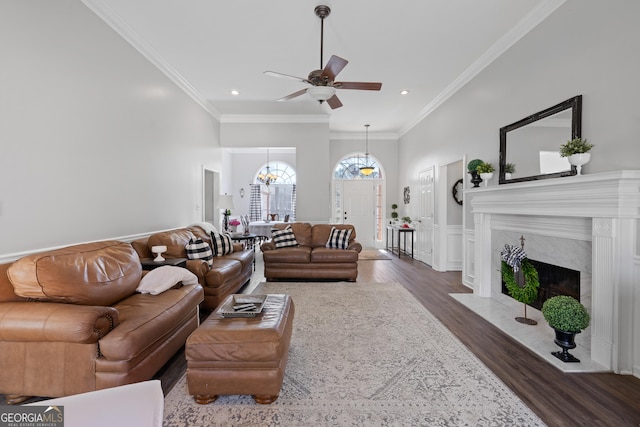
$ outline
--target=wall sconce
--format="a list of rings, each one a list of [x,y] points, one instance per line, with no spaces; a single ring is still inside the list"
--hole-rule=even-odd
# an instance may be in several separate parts
[[[243,198],[245,194],[245,192],[244,188],[241,188],[239,191],[240,197]]]

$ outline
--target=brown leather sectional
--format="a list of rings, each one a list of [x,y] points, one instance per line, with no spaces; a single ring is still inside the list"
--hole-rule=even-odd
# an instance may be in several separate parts
[[[203,289],[199,284],[174,287],[157,295],[136,293],[136,289],[143,275],[138,254],[128,242],[105,241],[74,246],[27,256],[12,263],[0,265],[0,394],[5,394],[9,403],[17,403],[29,396],[58,397],[117,386],[150,379],[184,344],[187,338],[198,326],[199,305],[203,300]]]
[[[187,260],[187,268],[196,275],[204,290],[204,300],[202,307],[209,310],[215,309],[228,295],[236,293],[244,284],[250,280],[253,271],[255,253],[253,249],[245,249],[241,243],[235,243],[233,252],[226,255],[214,257],[212,267],[205,260]],[[158,245],[167,245],[167,252],[162,254],[166,258],[187,258],[185,247],[192,237],[200,238],[211,246],[211,236],[205,230],[198,226],[192,226],[153,234],[147,238],[134,241],[132,245],[141,258],[154,258],[150,247]]]
[[[282,229],[290,226],[298,243],[297,247],[276,248],[273,241],[267,241],[261,245],[264,261],[264,274],[267,281],[272,281],[281,279],[292,280],[335,280],[356,281],[358,273],[358,255],[362,249],[361,244],[355,240],[356,236],[355,228],[349,224],[313,224],[302,222],[296,222],[288,224],[274,224],[274,228]],[[325,247],[330,235],[332,227],[352,230],[347,249],[337,249]]]

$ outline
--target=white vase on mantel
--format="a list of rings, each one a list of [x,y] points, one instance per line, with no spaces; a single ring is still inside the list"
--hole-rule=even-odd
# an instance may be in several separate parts
[[[568,160],[571,165],[575,165],[577,169],[577,175],[581,175],[581,170],[582,166],[590,161],[591,153],[577,153],[568,157]]]
[[[485,188],[488,184],[488,182],[493,176],[493,172],[489,172],[491,173],[480,173],[480,177],[482,178]]]

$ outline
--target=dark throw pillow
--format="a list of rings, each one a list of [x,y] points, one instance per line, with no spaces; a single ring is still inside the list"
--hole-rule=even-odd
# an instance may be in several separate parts
[[[211,265],[213,261],[213,252],[209,244],[205,242],[199,238],[191,238],[188,243],[185,247],[188,260],[189,259],[202,259],[207,261]]]
[[[338,229],[333,226],[328,240],[325,246],[328,248],[347,249],[352,231],[352,229]]]
[[[214,256],[219,256],[229,254],[233,252],[233,242],[230,236],[226,234],[211,233],[212,245],[213,252]]]

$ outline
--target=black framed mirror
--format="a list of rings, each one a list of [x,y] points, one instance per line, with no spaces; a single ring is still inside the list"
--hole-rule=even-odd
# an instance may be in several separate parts
[[[559,147],[567,141],[581,136],[581,125],[582,95],[578,95],[542,111],[536,113],[500,129],[499,184],[503,184],[576,175],[576,167],[569,164],[568,160],[560,156]]]

